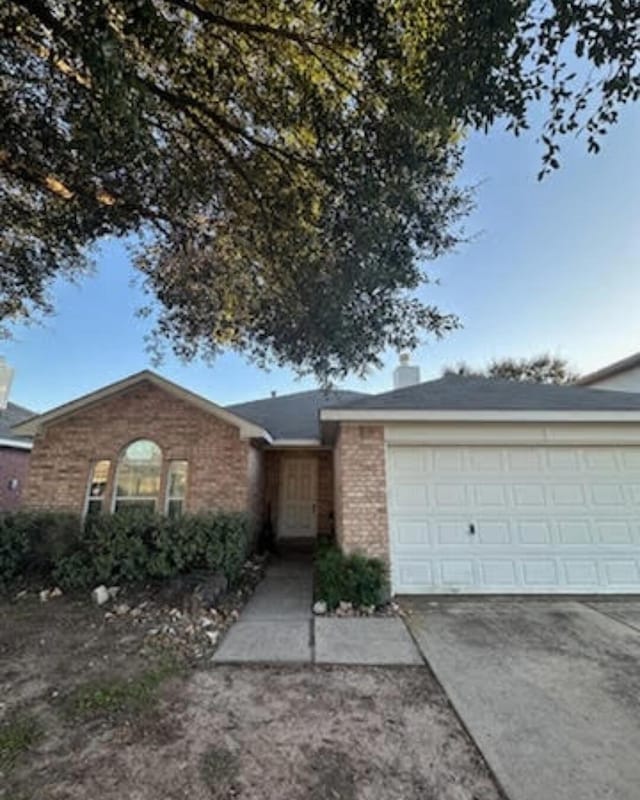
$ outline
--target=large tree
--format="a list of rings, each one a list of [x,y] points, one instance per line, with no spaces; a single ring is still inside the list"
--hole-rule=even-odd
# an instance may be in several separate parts
[[[452,368],[445,368],[443,374],[497,378],[526,382],[550,384],[570,384],[575,383],[579,375],[573,371],[567,360],[550,354],[542,354],[537,356],[517,359],[513,358],[493,359],[485,368],[477,369],[463,362]]]
[[[543,171],[557,167],[559,136],[581,131],[592,151],[625,102],[638,98],[639,7],[635,0],[567,0],[555,3],[518,0],[127,0],[5,0],[0,7],[0,249],[0,320],[25,319],[49,309],[47,290],[54,276],[79,276],[87,269],[89,248],[104,235],[126,236],[135,246],[135,262],[154,301],[158,336],[186,358],[234,347],[261,361],[270,360],[329,379],[374,363],[383,347],[412,348],[426,331],[443,333],[457,320],[416,299],[415,290],[428,279],[423,264],[455,245],[470,196],[456,184],[464,131],[504,120],[516,133],[527,126],[530,103],[543,99],[550,104],[543,137]],[[589,68],[573,74],[576,60]]]

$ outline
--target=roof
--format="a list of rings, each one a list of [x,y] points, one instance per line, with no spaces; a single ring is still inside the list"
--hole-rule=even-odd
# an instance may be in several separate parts
[[[322,420],[333,420],[358,416],[356,412],[371,412],[376,411],[388,413],[417,411],[428,412],[460,412],[460,417],[465,412],[636,412],[640,412],[640,393],[614,392],[579,387],[531,383],[470,376],[447,375],[437,380],[422,383],[385,393],[364,397],[322,413]]]
[[[33,417],[34,413],[33,411],[9,401],[6,408],[0,411],[0,446],[14,446],[23,449],[30,447],[30,439],[16,434],[11,428],[16,425],[29,418]]]
[[[13,435],[33,436],[40,427],[96,403],[101,402],[112,396],[144,382],[148,382],[188,403],[193,405],[238,427],[243,438],[263,438],[270,439],[268,432],[262,427],[254,424],[250,421],[231,412],[207,399],[184,388],[148,370],[144,370],[56,408],[41,415],[30,414],[28,419],[18,421],[13,427]]]
[[[337,390],[311,390],[226,406],[227,410],[266,428],[275,440],[319,440],[319,413],[322,408],[329,408],[342,405],[369,396],[360,392]]]
[[[578,379],[576,384],[583,385],[587,385],[607,378],[636,367],[640,367],[640,351],[632,355],[603,367]]]

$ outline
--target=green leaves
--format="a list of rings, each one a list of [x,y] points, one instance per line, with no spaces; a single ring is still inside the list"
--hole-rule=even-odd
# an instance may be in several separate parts
[[[412,348],[427,334],[441,335],[458,323],[453,317],[415,299],[415,290],[428,280],[423,265],[456,246],[471,197],[457,182],[465,127],[486,130],[501,119],[516,135],[528,128],[531,104],[548,103],[541,176],[559,167],[559,139],[568,134],[585,136],[591,153],[617,118],[617,107],[638,98],[639,9],[633,0],[575,0],[555,4],[510,0],[453,0],[326,0],[268,4],[255,0],[9,0],[0,6],[0,198],[1,230],[0,321],[27,320],[51,310],[47,290],[56,277],[79,278],[90,269],[90,246],[106,235],[129,236],[137,243],[136,260],[157,326],[150,346],[158,353],[168,346],[185,359],[233,348],[260,363],[286,364],[326,382],[352,371],[363,372],[386,347]]]

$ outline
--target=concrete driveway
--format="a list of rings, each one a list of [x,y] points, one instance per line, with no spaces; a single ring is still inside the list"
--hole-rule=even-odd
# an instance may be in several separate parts
[[[510,800],[637,800],[640,796],[640,600],[603,601],[515,599],[439,600],[412,597],[404,603],[414,611],[408,622],[423,653]]]

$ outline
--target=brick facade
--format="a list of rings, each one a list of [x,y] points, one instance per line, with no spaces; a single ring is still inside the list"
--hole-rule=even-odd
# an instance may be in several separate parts
[[[160,498],[165,496],[167,461],[174,459],[186,459],[188,463],[186,510],[193,512],[216,509],[252,511],[257,506],[262,480],[261,456],[248,441],[241,440],[237,428],[155,386],[149,382],[143,382],[117,395],[80,410],[45,427],[35,438],[24,496],[24,506],[83,511],[91,468],[95,460],[110,459],[111,465],[106,493],[109,504],[113,495],[116,465],[123,449],[136,439],[151,439],[162,449],[163,468]]]
[[[332,454],[330,450],[310,449],[296,449],[287,450],[270,450],[265,452],[265,478],[264,511],[265,519],[268,513],[276,533],[279,510],[279,491],[283,460],[289,457],[312,457],[317,459],[318,463],[317,512],[317,531],[319,535],[328,535],[332,532],[334,525],[333,519],[334,509],[334,483]]]
[[[11,447],[0,447],[0,511],[13,511],[20,507],[24,488],[28,472],[30,451]],[[13,489],[13,481],[18,481]]]
[[[134,440],[151,439],[161,448],[163,460],[159,510],[164,508],[168,462],[175,459],[189,462],[185,511],[192,512],[218,509],[248,511],[257,529],[268,512],[277,532],[282,465],[287,458],[309,456],[318,461],[317,528],[319,534],[328,534],[335,530],[339,542],[346,552],[358,551],[389,560],[386,496],[384,428],[379,425],[341,424],[334,451],[319,448],[273,449],[259,447],[241,438],[238,428],[145,380],[115,395],[80,409],[45,426],[35,438],[22,500],[25,507],[84,511],[87,490],[93,464],[105,458],[111,462],[105,497],[105,510],[110,510],[114,491],[117,464],[122,451]]]
[[[341,423],[334,451],[336,528],[337,540],[346,553],[357,552],[389,561],[384,432],[383,426]]]

